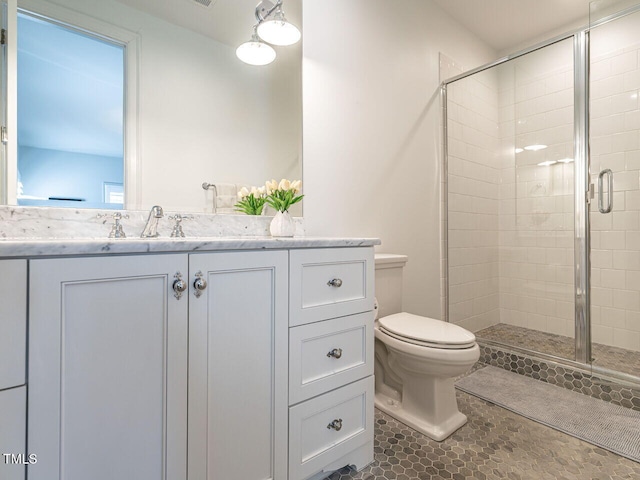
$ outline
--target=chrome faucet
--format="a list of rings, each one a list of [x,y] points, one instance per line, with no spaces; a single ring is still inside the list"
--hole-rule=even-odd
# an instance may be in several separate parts
[[[157,230],[159,219],[164,216],[162,207],[157,205],[152,207],[148,217],[146,225],[141,235],[142,238],[154,238],[159,236]]]

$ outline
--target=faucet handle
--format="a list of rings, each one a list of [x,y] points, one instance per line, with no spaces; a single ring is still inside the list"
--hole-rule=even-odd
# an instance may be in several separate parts
[[[175,238],[184,238],[185,235],[182,228],[182,224],[181,224],[183,220],[190,220],[194,218],[193,216],[179,214],[175,214],[175,215],[167,217],[172,220],[175,220],[175,224],[171,233],[170,237]]]
[[[108,237],[111,238],[126,238],[126,235],[120,222],[123,219],[128,219],[130,215],[126,214],[123,215],[121,212],[117,212],[113,213],[97,214],[97,218],[113,217],[114,223]]]

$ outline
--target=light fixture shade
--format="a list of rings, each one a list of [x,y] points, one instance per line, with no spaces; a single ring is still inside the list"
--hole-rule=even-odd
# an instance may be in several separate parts
[[[236,50],[236,54],[239,59],[245,63],[257,66],[263,66],[272,63],[276,57],[276,52],[272,47],[261,41],[254,36],[251,40],[240,45]]]
[[[261,22],[257,28],[257,32],[261,39],[271,44],[279,46],[288,46],[296,43],[301,39],[301,34],[298,28],[289,22],[281,15],[276,15],[274,19]]]

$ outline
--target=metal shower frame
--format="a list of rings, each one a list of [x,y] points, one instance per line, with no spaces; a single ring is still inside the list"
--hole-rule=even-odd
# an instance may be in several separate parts
[[[483,339],[484,344],[506,347],[510,350],[534,356],[628,383],[635,386],[640,385],[640,377],[608,369],[592,364],[591,340],[590,295],[591,282],[589,205],[591,201],[590,173],[589,116],[589,32],[593,28],[633,13],[640,11],[640,3],[598,20],[578,30],[558,36],[443,81],[440,88],[443,122],[443,183],[443,240],[446,254],[444,278],[444,317],[449,322],[449,255],[448,232],[448,159],[447,100],[447,88],[449,84],[505,63],[564,40],[573,39],[574,80],[574,127],[573,131],[574,147],[574,263],[575,349],[575,356],[573,360]]]

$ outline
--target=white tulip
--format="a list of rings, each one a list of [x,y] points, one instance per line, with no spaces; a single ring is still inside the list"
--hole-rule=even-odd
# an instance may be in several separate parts
[[[267,181],[265,184],[266,191],[268,195],[272,195],[270,194],[274,191],[272,190],[276,190],[278,185],[275,179],[270,180],[272,181]]]
[[[239,198],[242,199],[243,199],[249,195],[249,191],[246,187],[242,187],[238,194]]]
[[[286,179],[282,179],[279,184],[278,187],[279,190],[283,190],[286,191],[290,189],[290,181]]]
[[[251,192],[250,192],[256,199],[259,195],[258,189],[254,186],[251,187]]]
[[[294,191],[294,193],[299,193],[301,190],[301,181],[299,180],[295,180],[297,181],[293,181],[290,186],[290,189]]]
[[[259,196],[264,196],[266,192],[266,190],[265,186],[264,186],[257,188]]]

